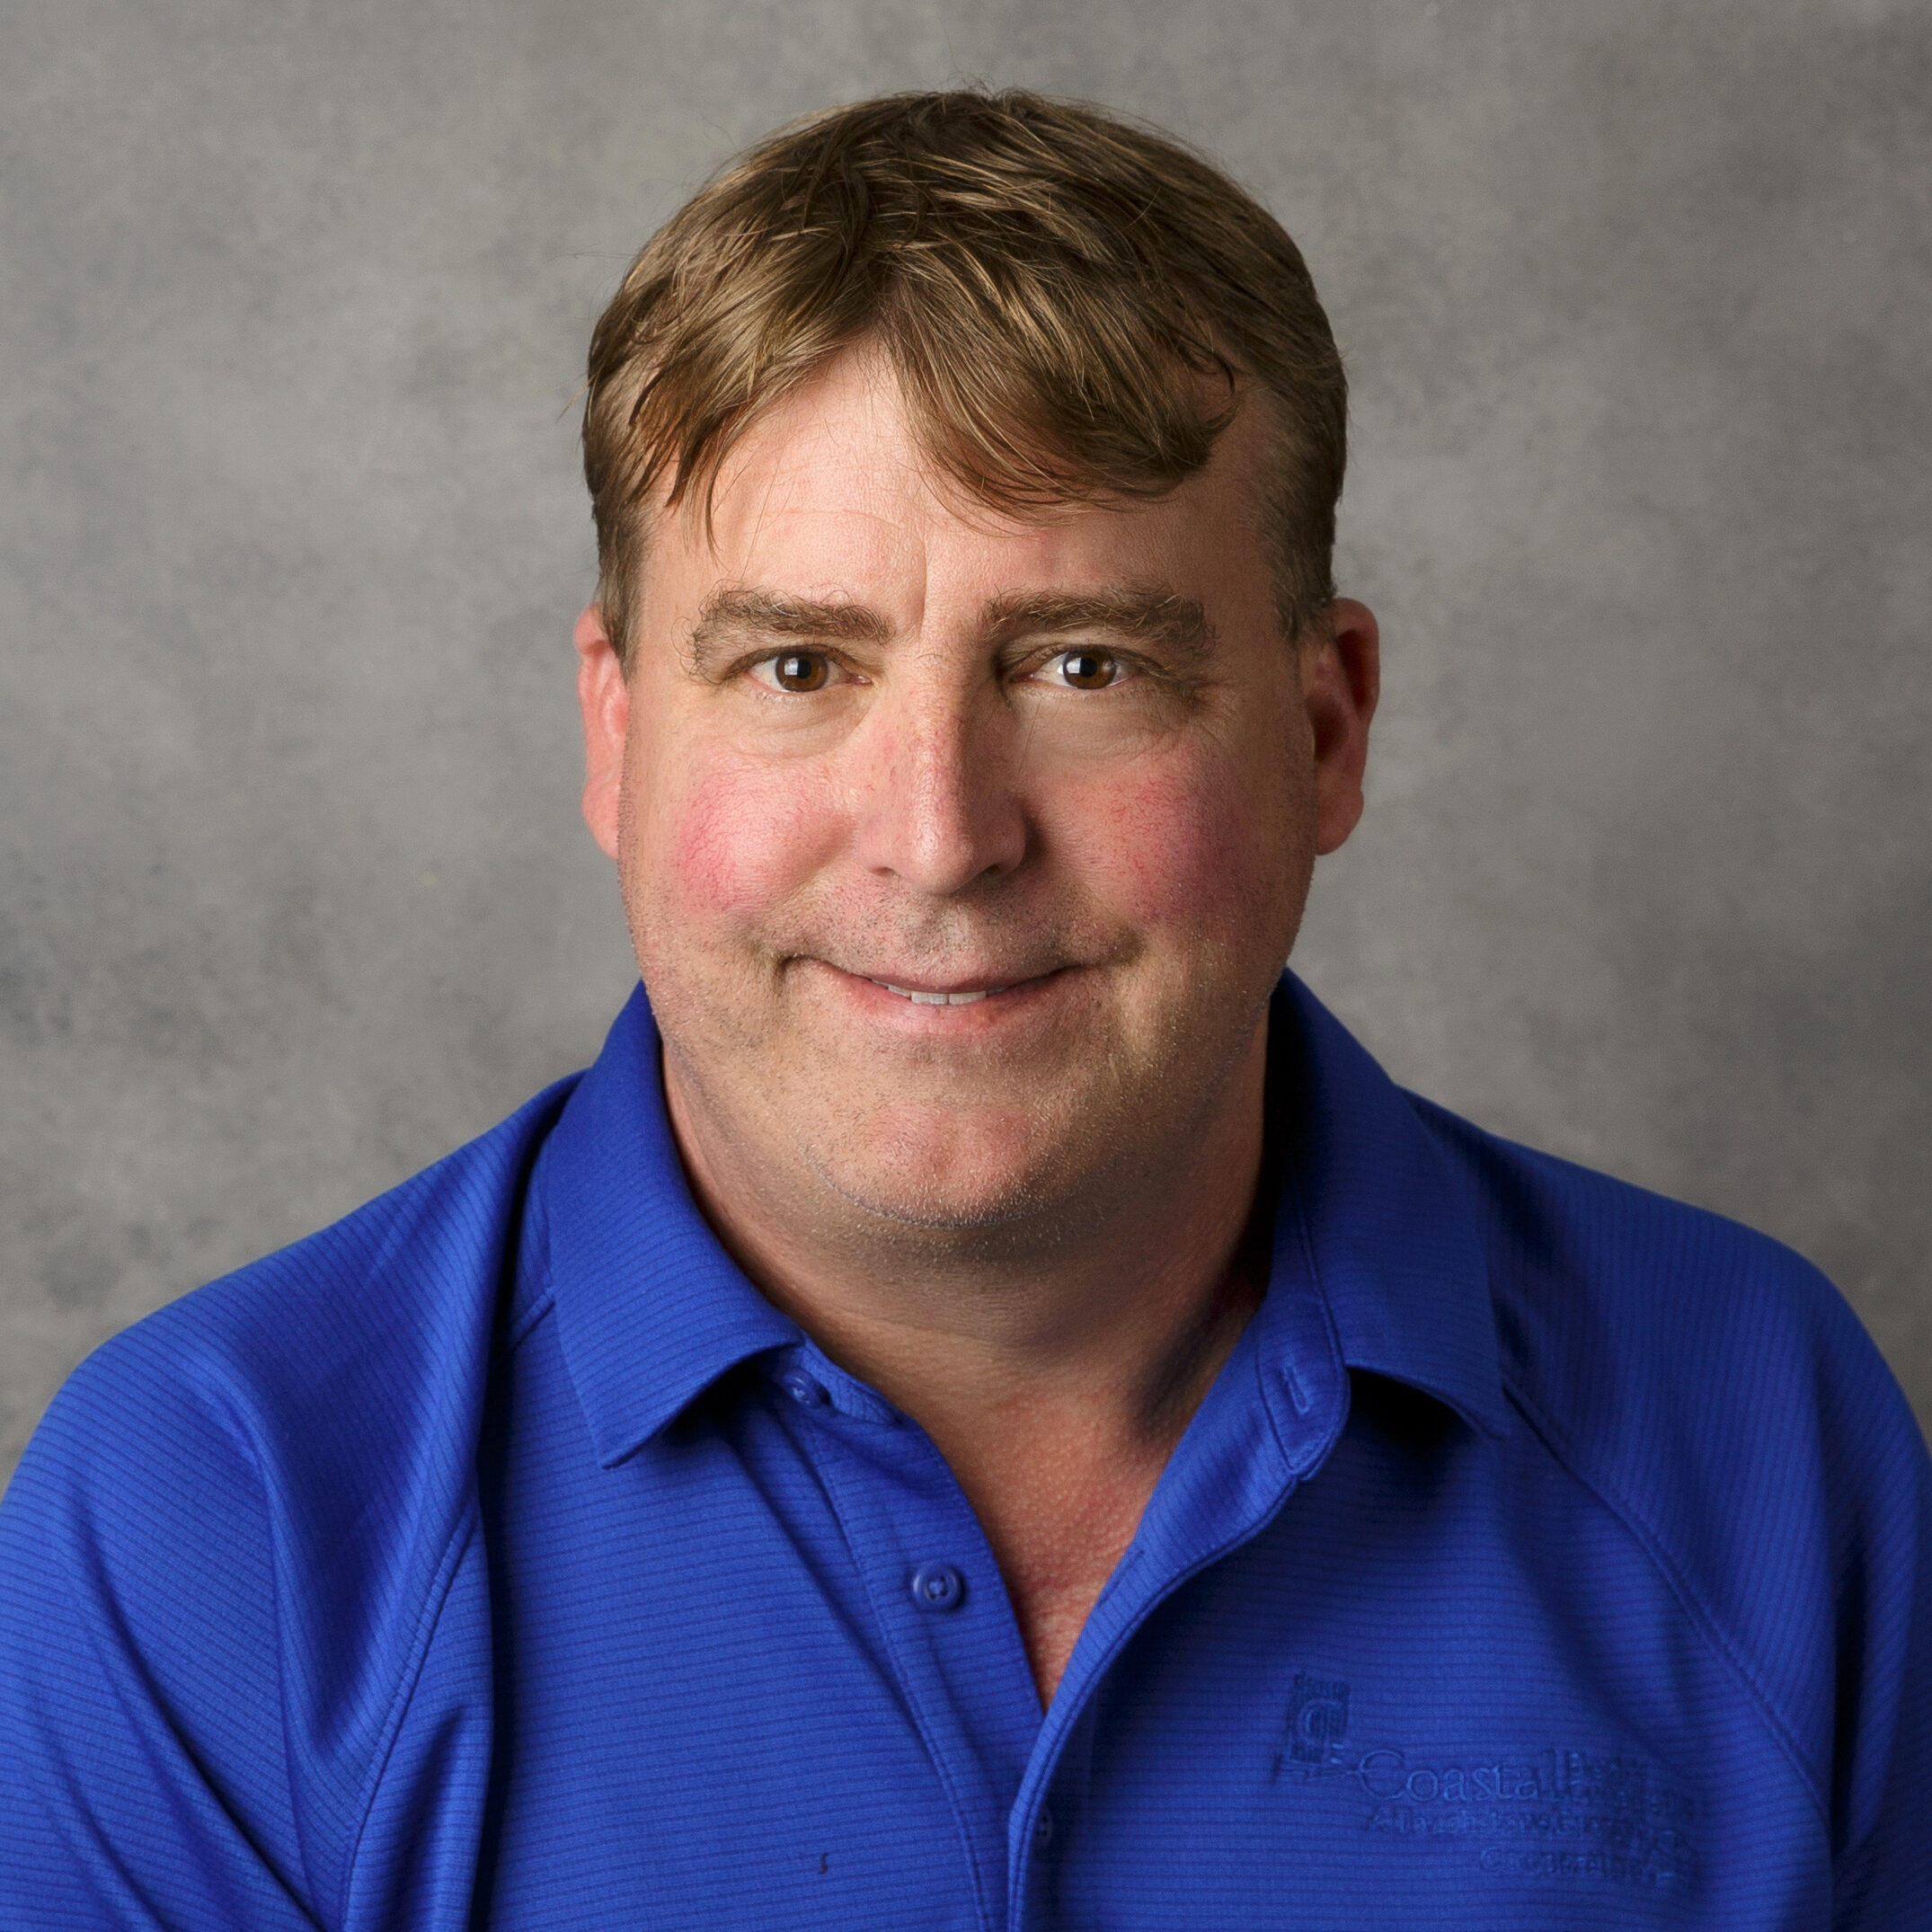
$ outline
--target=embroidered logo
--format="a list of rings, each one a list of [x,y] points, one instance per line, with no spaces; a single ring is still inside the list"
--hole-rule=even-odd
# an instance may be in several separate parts
[[[1348,1730],[1349,1686],[1345,1681],[1320,1679],[1298,1673],[1293,1681],[1289,1714],[1289,1754],[1297,1763],[1309,1767],[1341,1763],[1342,1745]]]
[[[1694,1877],[1698,1807],[1688,1795],[1667,1784],[1648,1761],[1625,1751],[1600,1752],[1563,1744],[1502,1751],[1417,1750],[1380,1741],[1348,1742],[1350,1688],[1344,1681],[1296,1675],[1288,1710],[1288,1750],[1277,1758],[1277,1777],[1291,1770],[1298,1783],[1353,1799],[1360,1829],[1402,1841],[1461,1841],[1479,1871],[1494,1876],[1577,1881],[1605,1878],[1649,1888],[1679,1887]]]

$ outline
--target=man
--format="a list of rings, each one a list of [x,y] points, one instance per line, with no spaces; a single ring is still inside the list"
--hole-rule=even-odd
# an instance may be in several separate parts
[[[593,340],[585,435],[603,575],[577,630],[590,829],[616,861],[643,979],[595,1068],[350,1219],[144,1322],[86,1363],[51,1410],[0,1517],[0,1920],[9,1928],[1518,1927],[1899,1928],[1932,1923],[1932,1669],[1926,1454],[1901,1396],[1841,1301],[1803,1262],[1748,1232],[1495,1140],[1395,1088],[1283,968],[1316,861],[1354,826],[1378,678],[1375,622],[1328,581],[1344,436],[1342,368],[1299,255],[1267,214],[1197,158],[1086,108],[963,92],[867,102],[777,135],[704,190],[642,253]]]

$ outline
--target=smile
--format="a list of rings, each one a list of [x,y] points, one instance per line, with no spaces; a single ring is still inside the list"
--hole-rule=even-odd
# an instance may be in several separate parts
[[[916,990],[874,979],[870,982],[897,996],[917,1004],[938,1006],[959,1006],[975,1003],[986,999],[990,994],[1008,991],[1008,987],[998,986],[972,990],[953,992]]]

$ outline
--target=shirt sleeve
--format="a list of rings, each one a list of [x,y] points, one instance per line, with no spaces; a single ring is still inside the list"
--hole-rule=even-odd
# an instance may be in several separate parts
[[[109,1344],[70,1379],[36,1434],[0,1509],[0,1922],[9,1931],[276,1932],[321,1924],[306,1898],[279,1711],[272,1552],[260,1478],[213,1407],[178,1384],[126,1369],[137,1353]]]
[[[1834,1498],[1839,1543],[1839,1741],[1830,1800],[1834,1846],[1834,1932],[1899,1932],[1906,1927],[1932,1926],[1932,1836],[1925,1823],[1932,1803],[1932,1461],[1903,1397],[1874,1352],[1861,1396],[1863,1414],[1845,1419],[1857,1438],[1836,1475],[1848,1490],[1863,1472],[1863,1495]]]

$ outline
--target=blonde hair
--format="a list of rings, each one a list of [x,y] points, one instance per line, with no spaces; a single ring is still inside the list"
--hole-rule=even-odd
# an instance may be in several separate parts
[[[1272,404],[1276,456],[1262,485],[1283,627],[1292,636],[1332,598],[1333,527],[1345,465],[1346,382],[1332,333],[1298,250],[1278,221],[1219,170],[1169,138],[1088,106],[1025,93],[956,90],[883,97],[817,114],[756,144],[701,188],[643,248],[597,325],[590,346],[582,444],[600,554],[598,599],[619,654],[627,655],[650,500],[709,501],[722,462],[759,414],[844,350],[866,342],[889,359],[918,439],[932,458],[977,498],[1006,510],[1162,494],[1202,468],[1248,382]]]

